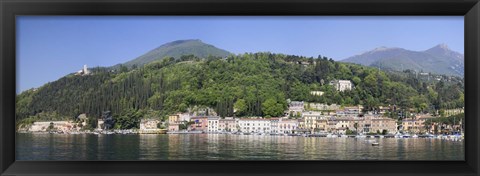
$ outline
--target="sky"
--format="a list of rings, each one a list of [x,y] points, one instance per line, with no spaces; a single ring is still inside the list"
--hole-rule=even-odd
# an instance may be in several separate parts
[[[104,16],[17,16],[17,43],[17,93],[32,88],[39,87],[81,69],[85,63],[88,67],[103,66],[110,66],[131,60],[165,43],[177,40],[192,39],[199,39],[207,43],[236,54],[265,51],[313,57],[320,55],[339,60],[371,50],[378,47],[398,47],[416,51],[426,50],[439,44],[447,44],[449,48],[460,53],[464,54],[464,16],[410,16],[406,17],[390,16],[295,16],[261,16],[222,16]]]

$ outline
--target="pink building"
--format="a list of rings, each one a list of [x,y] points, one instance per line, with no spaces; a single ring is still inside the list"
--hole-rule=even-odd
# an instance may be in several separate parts
[[[188,127],[188,130],[195,131],[202,131],[206,132],[208,129],[208,117],[202,116],[204,117],[192,117],[190,120],[190,122],[194,122]]]

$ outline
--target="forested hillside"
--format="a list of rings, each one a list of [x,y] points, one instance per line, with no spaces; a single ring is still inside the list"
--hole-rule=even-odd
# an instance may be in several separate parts
[[[195,40],[179,40],[167,43],[160,46],[134,59],[123,64],[123,65],[128,67],[137,66],[142,66],[156,60],[161,59],[165,57],[172,57],[178,59],[184,55],[188,55],[192,54],[198,57],[205,58],[209,56],[224,57],[228,56],[230,53],[222,49],[217,48],[212,45],[204,43],[200,40]]]
[[[111,111],[116,119],[163,117],[169,114],[186,111],[190,108],[199,107],[212,107],[221,117],[232,116],[259,116],[270,117],[281,116],[287,108],[287,99],[299,101],[304,101],[346,105],[363,105],[366,110],[385,105],[397,105],[399,111],[410,109],[417,111],[434,111],[439,109],[463,107],[463,79],[456,77],[445,77],[441,81],[420,79],[410,72],[385,72],[375,68],[346,63],[336,62],[325,57],[309,58],[289,55],[266,53],[248,53],[234,56],[198,58],[192,55],[182,56],[180,60],[169,57],[135,68],[121,66],[113,70],[105,68],[93,68],[92,74],[83,76],[70,74],[56,81],[47,84],[39,88],[26,91],[17,96],[17,123],[23,119],[71,119],[85,112],[89,117],[100,117],[103,111]],[[351,80],[355,87],[352,91],[338,92],[328,83],[335,79]],[[324,96],[312,96],[309,91],[324,91]]]

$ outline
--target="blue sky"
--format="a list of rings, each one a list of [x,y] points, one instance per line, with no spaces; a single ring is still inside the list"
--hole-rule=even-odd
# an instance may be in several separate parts
[[[19,16],[17,20],[17,93],[59,79],[67,74],[80,70],[86,63],[89,67],[98,66],[110,66],[131,60],[167,42],[184,39],[199,39],[204,42],[237,54],[247,52],[269,51],[275,53],[282,53],[316,57],[320,55],[330,57],[337,61],[381,46],[402,48],[419,51],[428,49],[440,43],[446,44],[453,50],[464,53],[464,16],[406,17],[340,17],[336,16],[322,17],[215,17],[205,16],[201,17],[159,16],[116,16]]]

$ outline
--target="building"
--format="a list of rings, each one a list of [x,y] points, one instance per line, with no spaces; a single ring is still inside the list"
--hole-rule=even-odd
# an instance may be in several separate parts
[[[349,123],[351,119],[352,118],[336,118],[334,119],[336,123],[335,124],[335,132],[339,134],[346,134],[346,130],[349,129],[350,129],[350,123]]]
[[[397,123],[395,119],[394,119],[383,117],[377,116],[379,117],[374,116],[370,119],[371,121],[371,130],[369,130],[373,133],[383,133],[384,131],[384,130],[388,133],[392,134],[396,133],[397,129]],[[366,119],[367,119],[371,116],[367,116]]]
[[[43,122],[34,122],[30,127],[28,130],[28,131],[33,132],[46,132],[50,131],[63,132],[69,132],[73,129],[75,125],[71,122],[67,121],[47,121]]]
[[[349,130],[356,131],[359,133],[363,132],[363,128],[362,127],[364,123],[364,118],[354,117],[353,117],[348,120],[348,126]],[[355,124],[358,127],[356,128],[355,129]]]
[[[448,117],[450,116],[457,115],[463,113],[464,113],[464,108],[459,108],[455,109],[448,109],[444,110],[444,115]]]
[[[220,117],[208,117],[207,119],[208,123],[207,130],[208,128],[207,132],[219,132],[219,123]]]
[[[194,117],[190,118],[190,121],[193,122],[188,128],[188,130],[195,131],[201,131],[206,132],[208,129],[208,117],[204,116],[200,116],[198,117]]]
[[[140,133],[160,133],[161,129],[159,128],[158,127],[161,122],[160,120],[156,119],[141,119],[140,124],[139,134]]]
[[[357,116],[361,114],[363,110],[363,106],[359,105],[357,106],[346,107],[345,106],[344,111],[347,116]]]
[[[327,105],[329,104],[317,103],[306,103],[306,108],[307,110],[322,111],[334,111],[340,109],[340,105],[335,104]]]
[[[402,122],[402,130],[405,132],[414,132],[414,133],[419,131],[418,127],[420,127],[419,122],[418,122],[414,119],[403,119]]]
[[[240,128],[240,131],[244,132],[255,133],[270,133],[271,131],[271,123],[269,119],[255,118],[241,118],[238,123]]]
[[[297,122],[298,126],[296,132],[297,133],[302,133],[311,132],[311,129],[307,129],[305,126],[305,122],[303,118],[301,119],[297,119]]]
[[[389,106],[387,107],[380,106],[378,112],[380,114],[385,114],[387,112],[391,110],[391,108]]]
[[[318,119],[317,121],[316,119],[316,124],[315,131],[318,132],[327,132],[328,124],[328,120],[324,119]]]
[[[298,124],[298,120],[290,119],[282,119],[280,118],[278,122],[277,129],[278,133],[287,134],[293,134],[297,130]]]
[[[168,131],[178,131],[180,130],[180,126],[182,123],[182,121],[180,121],[180,115],[178,114],[174,115],[170,115],[168,118]]]
[[[180,113],[176,114],[179,116],[179,121],[183,122],[187,122],[190,121],[191,115],[190,113]]]
[[[337,132],[335,131],[337,131],[336,127],[337,125],[337,121],[333,118],[332,118],[328,120],[327,121],[326,131],[329,133],[333,133],[336,134]]]
[[[345,91],[352,90],[353,86],[352,82],[349,80],[334,80],[330,82],[330,86],[331,85],[335,87],[337,91]]]
[[[302,101],[293,101],[289,103],[289,107],[288,112],[289,110],[289,115],[292,117],[300,117],[302,113],[304,110],[304,102]]]
[[[81,75],[81,76],[85,75],[89,75],[90,73],[90,72],[87,67],[87,65],[84,65],[83,69],[82,69],[78,71],[77,72],[75,75]]]
[[[226,117],[225,119],[221,119],[219,120],[218,131],[221,132],[234,132],[238,131],[237,124],[237,120],[231,117]]]
[[[280,118],[270,118],[270,128],[271,126],[270,131],[272,133],[279,133],[279,124]]]
[[[316,127],[316,120],[323,119],[320,117],[322,117],[320,112],[316,112],[310,111],[308,112],[304,112],[302,116],[304,121],[304,129],[309,130],[311,132],[313,132]]]
[[[418,115],[413,118],[409,118],[405,119],[402,120],[402,130],[405,132],[418,133],[422,133],[434,130],[435,126],[435,123],[431,123],[430,127],[429,125],[428,127],[426,124],[429,120],[430,122],[436,118],[428,114],[425,115]]]
[[[314,96],[321,96],[325,93],[322,91],[310,91],[310,94]]]
[[[436,118],[429,115],[425,115],[427,116],[417,116],[416,118],[420,125],[422,126],[418,127],[418,128],[421,133],[425,132],[429,132],[430,133],[435,127],[435,123],[432,123],[432,121]],[[429,124],[431,125],[426,125]]]

